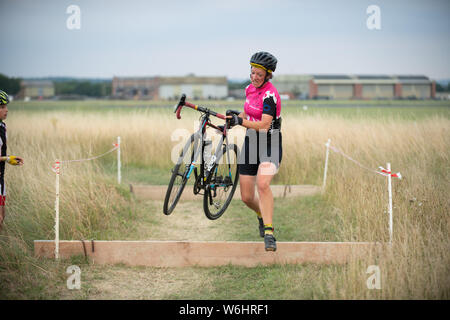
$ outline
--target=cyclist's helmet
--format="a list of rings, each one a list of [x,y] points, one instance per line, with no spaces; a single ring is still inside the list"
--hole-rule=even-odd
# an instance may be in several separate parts
[[[9,103],[10,101],[8,96],[7,93],[1,90],[0,91],[0,105],[5,105]]]
[[[257,67],[263,69],[269,73],[271,73],[275,71],[277,63],[277,59],[271,54],[267,52],[257,52],[251,57],[250,62],[251,66]]]

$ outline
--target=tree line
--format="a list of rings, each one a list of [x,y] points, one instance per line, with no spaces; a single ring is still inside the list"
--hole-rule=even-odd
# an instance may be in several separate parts
[[[94,97],[102,97],[111,95],[111,81],[99,81],[77,80],[66,78],[60,78],[62,79],[49,79],[53,82],[55,89],[55,95],[74,95]],[[21,86],[22,78],[9,77],[3,74],[0,74],[0,90],[2,90],[13,96],[19,93]]]
[[[22,78],[13,78],[7,77],[7,76],[0,73],[0,90],[2,90],[6,92],[6,93],[14,96],[15,95],[20,91]]]
[[[436,83],[436,92],[450,92],[450,81],[449,83],[448,81],[447,86],[439,84],[440,83]]]
[[[102,97],[111,95],[111,81],[99,82],[82,81],[74,80],[69,80],[71,81],[54,82],[55,88],[55,95],[76,95],[94,97]]]

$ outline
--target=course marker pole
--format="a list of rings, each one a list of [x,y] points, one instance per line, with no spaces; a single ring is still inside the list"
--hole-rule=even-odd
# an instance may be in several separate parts
[[[322,193],[324,193],[326,184],[327,172],[328,161],[329,153],[329,148],[331,143],[331,139],[328,139],[327,143],[325,144],[326,146],[326,155],[325,164],[324,173],[322,189]]]
[[[57,159],[55,162],[54,170],[56,174],[55,193],[56,193],[55,208],[55,259],[59,259],[59,198],[60,188],[59,184],[60,168],[60,161]]]
[[[117,151],[118,149],[117,156],[118,174],[118,184],[121,184],[121,151],[120,149],[121,139],[119,135],[117,138]]]
[[[389,201],[388,205],[389,217],[389,228],[390,244],[392,244],[393,230],[393,218],[392,199],[392,185],[391,181],[392,181],[391,171],[391,167],[390,163],[387,163],[387,171],[390,173],[387,175],[388,179],[388,187]]]
[[[121,173],[120,150],[120,135],[117,138],[117,143],[113,144],[114,148],[113,148],[101,155],[85,159],[81,159],[63,160],[56,159],[54,164],[52,168],[56,175],[55,192],[56,196],[55,205],[55,228],[54,226],[55,232],[55,259],[59,259],[59,203],[60,185],[59,180],[61,164],[64,163],[81,162],[94,160],[102,157],[118,149],[118,183],[121,184]]]

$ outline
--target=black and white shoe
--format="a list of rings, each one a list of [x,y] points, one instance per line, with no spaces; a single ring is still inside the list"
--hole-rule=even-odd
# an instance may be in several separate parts
[[[265,246],[265,250],[268,251],[276,251],[277,247],[276,246],[276,241],[275,237],[271,234],[266,234],[264,237]]]

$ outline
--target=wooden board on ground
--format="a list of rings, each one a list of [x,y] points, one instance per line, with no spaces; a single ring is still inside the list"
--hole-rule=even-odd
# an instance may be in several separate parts
[[[274,197],[288,197],[311,196],[320,193],[321,189],[319,186],[311,185],[271,185],[271,189]],[[167,186],[161,185],[130,185],[130,189],[138,198],[153,200],[164,200],[167,189]],[[194,195],[193,190],[193,186],[188,185],[183,192],[181,200],[192,200],[201,199],[202,195]],[[233,199],[241,199],[239,186],[238,185]]]
[[[250,267],[259,265],[282,264],[321,263],[328,264],[342,264],[348,262],[352,256],[360,256],[374,248],[381,249],[381,244],[362,242],[277,242],[277,252],[265,252],[264,247],[264,242],[210,241],[96,241],[60,241],[59,254],[62,259],[77,255],[86,255],[94,264],[116,264],[121,263],[132,266],[171,267],[205,266],[203,267],[221,266],[229,264]],[[55,243],[51,240],[34,240],[35,257],[54,258]]]

